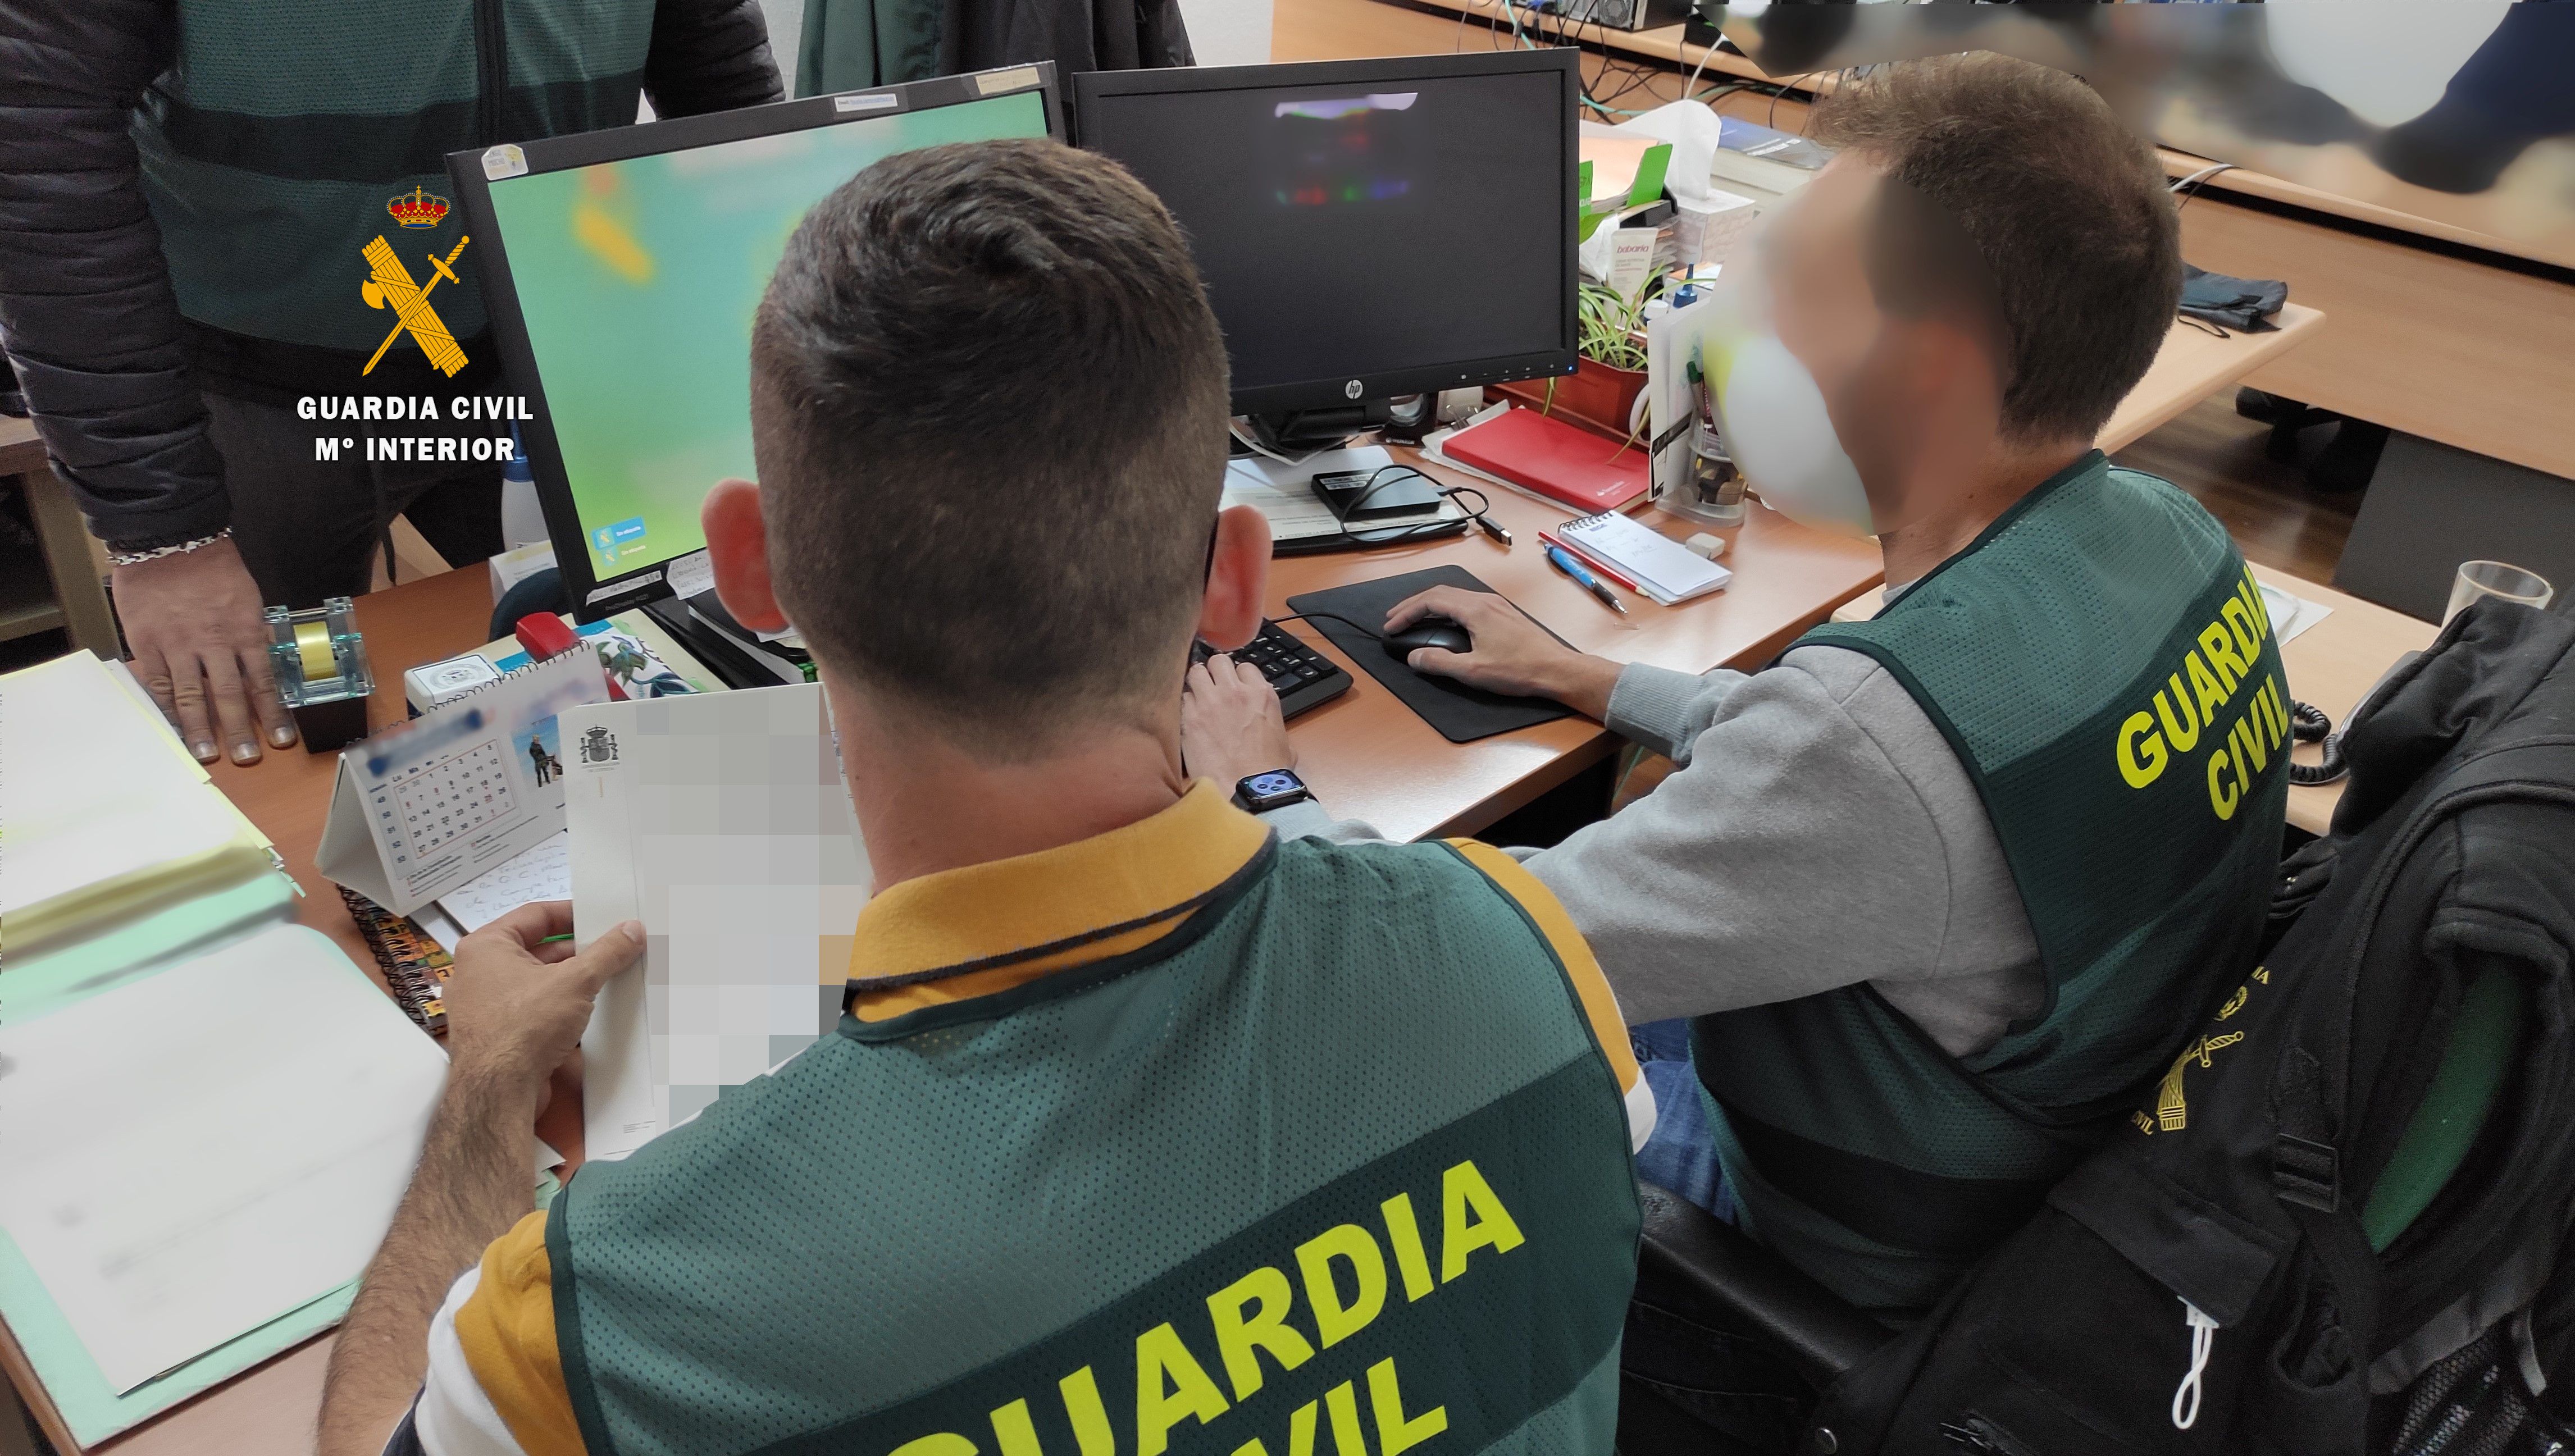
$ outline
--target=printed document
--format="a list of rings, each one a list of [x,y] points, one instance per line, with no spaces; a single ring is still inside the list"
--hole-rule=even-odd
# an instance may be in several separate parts
[[[820,685],[796,686],[566,709],[561,716],[568,768],[566,805],[577,938],[584,943],[626,918],[641,919],[648,937],[644,960],[604,989],[584,1037],[586,1156],[619,1157],[800,1052],[837,1026],[855,922],[872,883]]]

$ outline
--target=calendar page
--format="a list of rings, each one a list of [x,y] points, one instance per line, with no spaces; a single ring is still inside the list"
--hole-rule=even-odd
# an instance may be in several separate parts
[[[564,825],[564,754],[557,715],[568,708],[609,701],[598,655],[585,647],[521,670],[346,750],[318,863],[325,873],[401,915],[454,889],[560,832]]]

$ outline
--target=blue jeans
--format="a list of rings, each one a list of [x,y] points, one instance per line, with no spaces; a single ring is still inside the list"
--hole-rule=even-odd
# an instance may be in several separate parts
[[[1690,1060],[1688,1020],[1673,1019],[1630,1026],[1631,1045],[1656,1104],[1656,1121],[1650,1139],[1634,1158],[1637,1176],[1671,1190],[1729,1224],[1735,1221],[1733,1200],[1716,1156],[1701,1086]]]

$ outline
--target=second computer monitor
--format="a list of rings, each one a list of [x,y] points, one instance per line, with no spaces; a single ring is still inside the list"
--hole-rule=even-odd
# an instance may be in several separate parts
[[[1082,74],[1072,80],[1077,141],[1122,162],[1161,197],[1187,232],[1228,342],[1237,414],[1281,414],[1447,388],[1570,373],[1576,365],[1575,282],[1576,56],[1569,48],[1324,63]]]

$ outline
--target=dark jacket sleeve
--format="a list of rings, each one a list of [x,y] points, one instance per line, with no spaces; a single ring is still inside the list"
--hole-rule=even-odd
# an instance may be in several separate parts
[[[666,117],[692,116],[782,100],[784,95],[758,0],[658,0],[646,69],[645,88],[656,115]]]
[[[175,17],[169,0],[0,0],[0,338],[14,362],[39,431],[102,539],[129,549],[187,540],[223,529],[230,516],[220,461],[206,434],[204,404],[186,372],[180,319],[156,227],[144,200],[127,116],[163,62]]]

